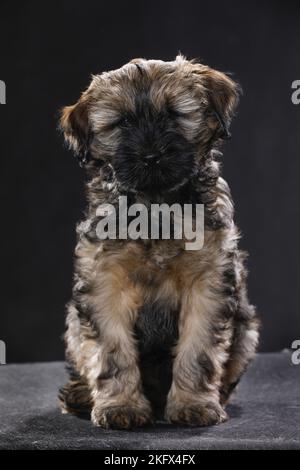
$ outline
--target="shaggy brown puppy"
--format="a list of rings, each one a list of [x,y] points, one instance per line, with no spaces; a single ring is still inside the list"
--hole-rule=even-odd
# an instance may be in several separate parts
[[[218,146],[229,134],[228,130],[238,99],[238,87],[227,75],[178,55],[174,62],[136,59],[117,70],[94,76],[90,85],[75,105],[64,108],[61,118],[61,126],[67,141],[88,173],[87,193],[88,205],[85,219],[78,227],[73,298],[68,307],[66,340],[67,358],[72,368],[70,382],[59,392],[63,412],[78,413],[88,411],[94,424],[107,428],[130,428],[147,424],[163,409],[169,422],[203,426],[223,422],[227,417],[224,407],[232,391],[255,352],[258,339],[258,323],[254,308],[248,302],[245,281],[244,255],[237,247],[239,235],[233,220],[233,207],[228,186],[220,176]],[[126,195],[130,202],[181,204],[205,204],[205,241],[202,250],[185,250],[184,240],[123,240],[99,240],[95,228],[100,217],[96,207],[109,202],[117,207],[119,195]]]

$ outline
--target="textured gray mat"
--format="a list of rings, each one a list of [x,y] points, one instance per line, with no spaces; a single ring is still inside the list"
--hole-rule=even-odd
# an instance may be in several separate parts
[[[290,353],[284,353],[259,355],[244,377],[228,409],[231,418],[228,422],[218,426],[206,428],[182,428],[160,423],[153,427],[136,431],[106,431],[93,427],[89,421],[66,415],[61,415],[56,402],[57,389],[65,382],[66,376],[63,363],[43,363],[0,366],[0,449],[128,449],[165,450],[214,449],[300,449],[300,366],[291,365]]]

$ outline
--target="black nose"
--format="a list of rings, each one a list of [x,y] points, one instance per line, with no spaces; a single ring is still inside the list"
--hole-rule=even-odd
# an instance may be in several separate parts
[[[154,164],[159,163],[160,158],[159,154],[155,153],[151,153],[153,154],[147,154],[143,156],[143,159],[146,164]]]

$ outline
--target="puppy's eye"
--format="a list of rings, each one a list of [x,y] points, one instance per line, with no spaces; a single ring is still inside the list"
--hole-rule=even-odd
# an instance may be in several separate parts
[[[128,118],[126,118],[122,117],[112,122],[106,126],[107,131],[108,130],[112,130],[118,128],[116,127],[120,127],[127,126],[129,122]]]
[[[119,125],[126,127],[130,125],[130,122],[128,117],[124,117],[120,119]]]

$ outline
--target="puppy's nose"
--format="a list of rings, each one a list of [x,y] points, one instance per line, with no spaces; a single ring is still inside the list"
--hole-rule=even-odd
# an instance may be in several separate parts
[[[159,163],[160,157],[157,153],[153,153],[151,154],[147,154],[143,156],[143,161],[144,159],[145,164],[155,164]]]

